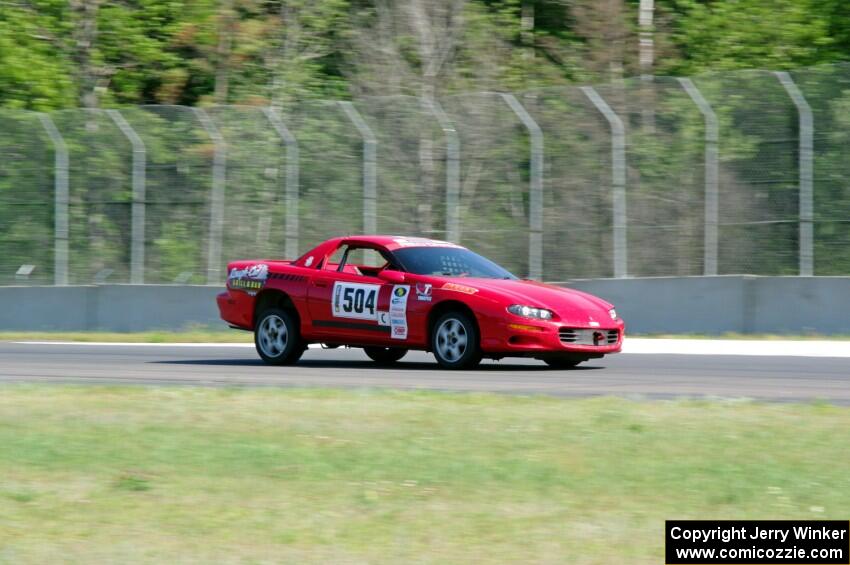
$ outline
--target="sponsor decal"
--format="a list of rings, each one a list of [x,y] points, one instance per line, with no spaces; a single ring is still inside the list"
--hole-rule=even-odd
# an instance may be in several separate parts
[[[596,321],[591,320],[590,322],[589,320],[589,325],[592,327],[599,327],[600,325],[600,323]]]
[[[407,339],[408,335],[408,328],[406,310],[410,287],[409,285],[396,285],[393,287],[389,315],[390,315],[391,339]]]
[[[415,288],[418,300],[420,301],[431,302],[432,298],[432,285],[423,283],[417,283]]]
[[[449,290],[471,295],[477,293],[478,289],[471,287],[455,283],[445,283],[441,288],[444,290]]]
[[[231,280],[229,284],[232,289],[238,289],[243,290],[256,291],[262,289],[264,285],[264,283],[260,281],[254,281],[242,279],[235,279]]]
[[[228,279],[252,279],[265,281],[268,277],[268,266],[264,264],[258,264],[239,269],[232,269],[229,275]]]
[[[251,279],[256,279],[265,280],[268,276],[268,266],[264,264],[258,264],[247,268],[246,272],[246,276]]]
[[[334,284],[332,295],[332,313],[333,317],[371,320],[378,320],[377,302],[380,285],[372,284],[353,283],[338,281]]]
[[[256,292],[264,287],[265,283],[269,276],[268,267],[266,264],[256,264],[240,269],[232,268],[229,274],[227,283],[230,288],[249,291],[249,294],[256,294]]]
[[[390,315],[388,311],[378,311],[377,316],[378,324],[382,326],[390,326]]]

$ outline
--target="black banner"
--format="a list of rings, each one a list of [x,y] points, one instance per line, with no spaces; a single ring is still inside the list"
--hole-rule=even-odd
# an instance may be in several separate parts
[[[785,521],[774,520],[748,521],[667,520],[665,531],[665,564],[670,565],[699,565],[706,564],[757,565],[791,564],[804,565],[850,565],[850,522],[817,520]]]

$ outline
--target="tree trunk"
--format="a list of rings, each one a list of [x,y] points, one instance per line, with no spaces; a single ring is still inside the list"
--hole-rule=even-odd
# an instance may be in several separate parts
[[[433,230],[433,205],[436,185],[434,159],[434,143],[430,128],[422,127],[420,131],[419,142],[419,159],[421,175],[420,185],[422,198],[417,205],[417,213],[420,232],[425,235],[431,235]],[[432,81],[426,77],[422,88],[421,99],[423,115],[429,115],[435,89]]]
[[[523,56],[527,59],[532,59],[534,56],[534,38],[535,16],[535,10],[534,5],[531,0],[524,0],[521,9],[521,41],[525,49],[523,49]]]
[[[216,53],[216,70],[215,75],[214,98],[217,104],[227,104],[229,85],[229,69],[233,35],[234,17],[232,0],[222,0],[219,17],[218,43]]]
[[[642,82],[641,91],[642,119],[643,127],[652,134],[655,130],[655,114],[654,110],[655,102],[653,79],[654,51],[653,28],[654,0],[640,0],[639,23],[640,30],[639,41],[639,62]]]
[[[95,89],[97,84],[97,72],[94,66],[92,54],[97,38],[97,18],[99,6],[99,0],[74,0],[71,4],[72,11],[76,13],[76,24],[73,31],[74,49],[74,59],[77,69],[77,80],[79,87],[81,106],[88,108],[94,108],[98,106],[97,93]]]

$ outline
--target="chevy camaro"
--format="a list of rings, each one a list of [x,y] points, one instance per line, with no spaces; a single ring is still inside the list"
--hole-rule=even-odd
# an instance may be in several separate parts
[[[612,305],[601,299],[579,291],[517,278],[505,269],[463,247],[448,242],[403,236],[350,236],[327,240],[295,260],[243,260],[228,264],[227,290],[216,297],[221,316],[232,327],[253,331],[258,354],[265,362],[277,365],[296,363],[309,343],[320,343],[328,347],[360,347],[375,362],[386,365],[397,361],[410,349],[431,351],[441,367],[455,369],[474,367],[482,358],[532,357],[562,369],[621,350],[625,326]]]

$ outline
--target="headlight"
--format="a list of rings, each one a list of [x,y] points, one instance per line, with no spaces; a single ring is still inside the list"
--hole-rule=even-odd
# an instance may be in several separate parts
[[[553,318],[553,314],[550,310],[523,305],[514,304],[507,308],[508,311],[513,314],[529,318],[534,318],[548,320]]]
[[[616,320],[617,318],[617,313],[615,309],[616,308],[613,308],[609,310],[609,314],[611,318],[612,319]]]

